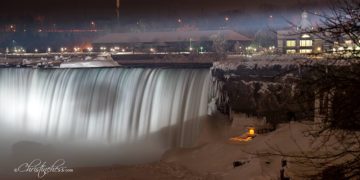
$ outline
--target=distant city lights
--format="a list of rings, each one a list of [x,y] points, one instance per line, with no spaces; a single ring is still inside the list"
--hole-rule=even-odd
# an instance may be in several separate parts
[[[107,48],[103,46],[101,47],[100,48],[101,51],[106,51]]]
[[[79,52],[80,50],[80,48],[78,47],[74,47],[74,52]]]
[[[14,25],[10,25],[10,31],[12,32],[16,32],[16,26]]]
[[[19,48],[15,47],[13,52],[16,54],[21,53],[26,53],[25,49],[21,47]],[[7,48],[7,50],[8,50],[8,49]]]
[[[271,51],[275,49],[275,46],[270,46],[269,49]]]

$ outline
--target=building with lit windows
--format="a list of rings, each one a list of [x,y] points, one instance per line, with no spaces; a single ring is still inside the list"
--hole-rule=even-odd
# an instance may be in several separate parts
[[[329,49],[329,46],[321,39],[312,34],[304,33],[302,33],[312,29],[313,29],[312,25],[308,19],[308,14],[305,12],[303,12],[301,17],[301,21],[299,26],[277,31],[277,47],[279,52],[285,54],[293,54],[297,53],[304,54],[314,54],[323,52],[328,49]]]

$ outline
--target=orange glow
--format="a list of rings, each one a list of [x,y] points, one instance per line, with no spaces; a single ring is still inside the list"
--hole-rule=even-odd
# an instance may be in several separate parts
[[[248,132],[247,132],[240,136],[233,137],[229,139],[231,143],[232,142],[247,142],[251,140],[255,137],[255,128],[251,127],[249,129],[248,127]]]
[[[254,136],[255,134],[255,129],[253,128],[249,128],[248,134],[251,136]]]
[[[252,140],[253,138],[249,136],[245,137],[238,136],[236,137],[230,138],[230,141],[235,142],[246,142]]]

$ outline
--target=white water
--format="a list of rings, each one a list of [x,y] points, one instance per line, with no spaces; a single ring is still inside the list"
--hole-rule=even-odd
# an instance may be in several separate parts
[[[201,118],[207,115],[208,96],[210,76],[208,69],[152,69],[99,68],[93,69],[0,69],[0,147],[8,151],[12,145],[21,141],[33,141],[52,145],[53,149],[60,149],[65,146],[69,146],[68,152],[81,144],[90,144],[95,147],[104,146],[117,147],[111,151],[119,152],[127,144],[141,142],[148,142],[142,147],[137,145],[137,149],[149,150],[152,148],[161,153],[172,147],[179,146],[191,146],[199,135]],[[80,151],[86,151],[91,149],[80,148]]]

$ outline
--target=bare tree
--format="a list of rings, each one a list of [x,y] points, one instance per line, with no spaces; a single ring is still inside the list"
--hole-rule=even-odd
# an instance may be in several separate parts
[[[306,31],[319,37],[337,49],[327,52],[332,54],[322,54],[325,58],[323,62],[307,67],[307,71],[300,82],[300,86],[308,90],[303,95],[310,101],[315,99],[315,105],[313,110],[317,127],[310,134],[318,140],[323,142],[315,150],[311,156],[306,155],[301,158],[311,161],[311,164],[319,170],[313,177],[324,179],[331,179],[335,178],[348,179],[360,179],[360,108],[359,104],[360,100],[360,78],[359,49],[360,43],[359,39],[360,31],[360,1],[356,0],[339,1],[333,5],[327,13],[321,14],[317,14],[321,20],[320,24],[313,29]]]
[[[339,0],[332,5],[327,13],[320,14],[316,12],[312,13],[320,18],[320,22],[317,27],[312,30],[306,30],[309,32],[320,38],[331,45],[334,45],[334,49],[337,46],[344,46],[344,49],[339,51],[341,52],[337,54],[347,54],[349,58],[355,57],[359,57],[359,51],[360,43],[359,39],[360,31],[360,0]]]
[[[303,166],[311,167],[313,171],[306,174],[301,172],[306,178],[315,179],[360,179],[360,89],[360,58],[359,54],[360,50],[360,1],[356,0],[344,0],[338,2],[332,6],[328,12],[321,14],[313,13],[321,18],[320,23],[315,28],[303,30],[301,33],[310,33],[320,38],[330,45],[334,47],[336,51],[329,51],[322,54],[323,60],[315,62],[302,68],[304,72],[298,85],[300,87],[298,100],[301,102],[313,102],[315,107],[305,110],[309,112],[309,119],[314,120],[313,129],[306,131],[304,135],[311,136],[316,144],[311,151],[302,151],[297,154],[292,154],[284,153],[281,149],[273,148],[271,153],[267,152],[261,155],[277,155],[288,157],[294,163]]]
[[[212,35],[211,37],[213,44],[213,49],[215,53],[216,57],[217,60],[221,60],[225,59],[226,55],[226,41],[223,35],[219,33],[219,34]]]

